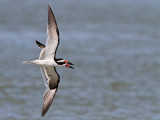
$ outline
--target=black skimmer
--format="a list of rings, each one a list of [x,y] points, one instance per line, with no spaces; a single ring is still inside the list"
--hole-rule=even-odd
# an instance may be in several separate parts
[[[41,116],[44,116],[47,112],[49,109],[51,105],[55,95],[58,88],[59,80],[60,82],[60,77],[58,73],[57,72],[55,67],[62,66],[64,66],[68,68],[73,68],[72,65],[74,65],[70,62],[61,58],[58,59],[54,56],[56,56],[56,52],[59,42],[59,31],[57,25],[56,20],[54,16],[53,12],[49,5],[48,6],[48,21],[47,32],[48,36],[46,42],[46,46],[41,43],[37,41],[36,42],[39,47],[42,48],[41,53],[40,51],[39,59],[31,61],[26,61],[22,63],[31,64],[35,64],[40,66],[41,71],[44,82],[46,87],[46,91],[44,92],[43,99],[43,104]]]

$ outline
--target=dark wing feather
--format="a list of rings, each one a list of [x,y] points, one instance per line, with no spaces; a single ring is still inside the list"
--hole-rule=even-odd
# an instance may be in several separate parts
[[[59,33],[55,17],[52,10],[48,4],[48,22],[47,31],[48,37],[46,41],[45,59],[51,59],[55,58],[56,51],[59,43]]]
[[[49,109],[51,105],[57,90],[58,89],[54,89],[50,90],[52,89],[47,89],[44,94],[44,97],[42,111],[41,116],[44,116],[47,112]]]

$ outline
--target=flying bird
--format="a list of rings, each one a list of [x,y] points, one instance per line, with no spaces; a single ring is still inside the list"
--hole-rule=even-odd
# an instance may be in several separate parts
[[[58,73],[57,72],[55,67],[65,67],[75,69],[71,66],[74,65],[70,62],[61,58],[56,59],[56,54],[57,48],[59,44],[59,32],[55,17],[52,10],[48,4],[48,17],[47,34],[48,36],[46,40],[46,45],[44,45],[41,43],[37,41],[36,42],[39,47],[42,48],[41,53],[40,51],[39,59],[30,61],[26,61],[22,63],[29,64],[34,64],[40,66],[40,68],[46,89],[43,96],[43,103],[41,116],[43,116],[46,114],[50,107],[57,91],[60,79],[60,77]]]

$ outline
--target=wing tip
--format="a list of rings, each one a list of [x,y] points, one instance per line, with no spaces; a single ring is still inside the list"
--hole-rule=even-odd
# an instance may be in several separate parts
[[[36,44],[41,48],[45,48],[45,45],[36,40]]]
[[[52,103],[55,96],[55,94],[57,90],[57,88],[55,89],[47,89],[44,94],[44,99],[42,108],[41,117],[43,117],[48,111],[51,106]]]
[[[47,5],[49,9],[50,7],[49,3],[48,5]]]
[[[52,11],[50,5],[48,3],[48,11]]]
[[[45,113],[42,112],[41,115],[41,117],[44,117]]]

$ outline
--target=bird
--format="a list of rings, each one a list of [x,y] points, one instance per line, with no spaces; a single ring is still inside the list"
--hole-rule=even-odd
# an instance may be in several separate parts
[[[42,49],[41,51],[38,59],[30,61],[25,61],[22,63],[27,64],[34,64],[40,66],[40,68],[43,80],[46,87],[46,89],[43,95],[43,104],[42,108],[41,117],[42,117],[46,114],[50,107],[57,91],[58,90],[58,86],[60,81],[60,77],[56,70],[56,67],[63,67],[75,69],[73,67],[74,64],[62,58],[56,58],[56,53],[59,43],[59,32],[56,20],[53,12],[50,6],[48,4],[48,17],[47,34],[46,45],[43,44],[36,40],[37,45]]]

